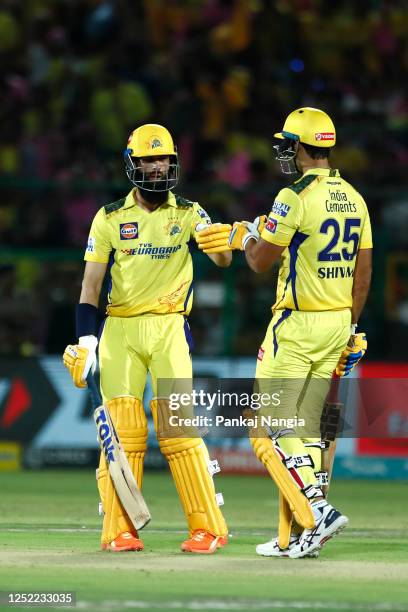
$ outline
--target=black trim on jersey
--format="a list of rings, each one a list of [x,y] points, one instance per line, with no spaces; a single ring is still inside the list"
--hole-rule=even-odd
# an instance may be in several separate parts
[[[118,210],[124,206],[125,204],[126,198],[122,198],[118,200],[108,204],[104,206],[105,212],[107,214],[109,214]]]
[[[297,194],[298,194],[311,184],[317,177],[318,179],[318,175],[308,175],[293,184],[288,186],[287,188],[293,191]]]
[[[176,205],[179,207],[185,208],[189,208],[193,207],[194,203],[194,202],[187,199],[183,197],[176,194],[174,194],[176,202]]]

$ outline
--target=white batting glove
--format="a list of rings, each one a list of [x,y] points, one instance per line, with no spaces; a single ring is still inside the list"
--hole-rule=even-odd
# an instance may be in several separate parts
[[[237,222],[234,225],[230,235],[229,242],[230,247],[232,250],[237,249],[245,251],[246,246],[249,240],[254,239],[252,240],[258,241],[265,225],[267,219],[266,215],[261,215],[252,222],[247,221]]]
[[[92,375],[95,372],[97,360],[96,355],[96,350],[98,343],[98,339],[93,335],[89,335],[80,337],[78,342],[78,346],[82,348],[86,348],[88,350],[88,354],[86,358],[82,378],[85,381],[89,372],[92,371]]]
[[[96,349],[98,342],[97,338],[93,335],[81,336],[77,345],[68,345],[65,350],[63,356],[64,365],[67,367],[75,385],[80,388],[87,387],[86,378],[90,370],[95,371],[96,365]]]
[[[253,222],[249,222],[245,221],[241,222],[247,227],[249,232],[252,236],[258,240],[263,230],[267,218],[265,214],[260,216],[256,217]]]

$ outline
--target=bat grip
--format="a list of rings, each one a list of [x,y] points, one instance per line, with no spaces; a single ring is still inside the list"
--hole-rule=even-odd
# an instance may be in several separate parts
[[[339,393],[340,378],[334,370],[332,377],[329,391],[327,396],[326,401],[332,403],[336,403],[340,400],[338,399]]]
[[[94,376],[91,371],[90,371],[86,379],[91,400],[94,409],[98,408],[102,403],[102,399],[97,385]]]

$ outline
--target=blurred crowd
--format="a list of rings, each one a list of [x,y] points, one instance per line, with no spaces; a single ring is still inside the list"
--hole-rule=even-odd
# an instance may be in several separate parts
[[[60,350],[49,334],[52,304],[72,309],[82,268],[78,256],[44,260],[35,256],[38,249],[83,249],[91,218],[100,206],[127,192],[122,156],[129,132],[144,122],[160,122],[170,128],[178,147],[183,173],[180,191],[187,197],[200,200],[216,221],[250,218],[268,210],[273,194],[284,183],[273,160],[273,136],[290,110],[304,104],[324,108],[335,120],[339,136],[332,163],[367,196],[376,233],[387,249],[406,252],[408,221],[405,215],[405,233],[391,211],[407,207],[407,192],[403,190],[408,156],[408,109],[404,75],[408,68],[408,17],[404,0],[339,1],[307,0],[92,0],[3,0],[0,7],[0,239],[2,248],[13,249],[0,256],[0,293],[19,306],[12,313],[21,341],[19,352]],[[259,340],[258,329],[264,327],[273,298],[274,276],[261,282],[239,265],[233,288],[236,305],[242,304],[234,337],[247,333],[247,341],[228,343],[228,350],[250,354]],[[408,329],[408,261],[396,264],[397,275],[383,289],[390,292],[386,317]],[[374,329],[380,313],[380,286],[366,311]],[[7,337],[4,302],[0,311],[0,338]],[[27,331],[22,331],[20,306],[27,309]],[[248,311],[244,297],[251,291],[254,307]],[[378,270],[387,274],[388,262],[380,261]],[[223,327],[222,308],[217,314],[219,330]],[[61,344],[72,330],[66,325]],[[378,352],[388,352],[379,339]],[[24,249],[35,249],[24,258]],[[0,349],[8,352],[6,339]],[[220,343],[220,354],[227,344]]]

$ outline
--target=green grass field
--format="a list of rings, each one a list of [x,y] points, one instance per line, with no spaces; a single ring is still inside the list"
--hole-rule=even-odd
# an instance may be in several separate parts
[[[222,491],[226,502],[224,508],[231,534],[229,546],[212,556],[186,555],[178,550],[187,532],[170,474],[149,473],[145,475],[144,491],[154,519],[143,532],[145,551],[141,553],[106,553],[99,550],[100,518],[97,514],[97,498],[95,481],[92,472],[44,471],[1,474],[0,523],[0,591],[76,591],[77,609],[90,610],[259,610],[408,611],[408,486],[403,483],[356,481],[333,483],[330,501],[350,517],[350,527],[324,547],[318,559],[272,559],[257,557],[254,546],[270,538],[277,521],[277,498],[274,487],[267,477],[216,476],[217,490]]]

